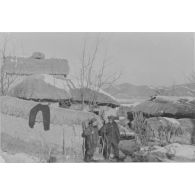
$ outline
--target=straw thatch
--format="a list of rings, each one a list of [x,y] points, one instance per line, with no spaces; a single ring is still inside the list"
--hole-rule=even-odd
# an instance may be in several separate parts
[[[178,142],[176,143],[187,144],[193,144],[195,140],[194,138],[195,132],[195,120],[191,119],[178,119],[180,120],[170,118],[162,117],[154,117],[152,118],[146,119],[145,128],[146,131],[149,138],[150,139],[154,141],[160,142],[162,144],[173,143]]]
[[[69,68],[68,61],[65,59],[53,59],[55,58],[47,59],[39,59],[31,57],[32,58],[16,57],[7,57],[5,60],[4,71],[5,73],[13,75],[23,75],[42,74],[61,75],[66,75],[66,77],[69,73]]]
[[[83,97],[85,102],[91,102],[95,101],[99,104],[106,105],[118,106],[119,104],[116,99],[102,90],[97,91],[87,88],[82,89],[78,88],[76,88],[72,82],[68,79],[59,79],[52,76],[53,75],[39,74],[41,75],[36,75],[28,76],[25,78],[21,79],[21,78],[16,81],[8,92],[8,95],[11,96],[25,99],[42,100],[48,100],[57,101],[62,100],[71,99],[75,102],[82,102],[82,94],[84,95]]]
[[[187,97],[182,98],[180,97],[168,97],[158,96],[160,97],[155,97],[150,100],[144,102],[136,106],[131,110],[134,112],[142,112],[147,114],[151,116],[161,116],[177,118],[195,118],[195,109],[194,98],[190,97],[189,98]]]
[[[29,76],[24,79],[19,81],[19,83],[18,83],[9,90],[8,93],[9,96],[21,98],[25,99],[42,100],[48,100],[57,101],[63,99],[69,99],[72,97],[71,96],[68,90],[67,91],[66,81],[62,80],[63,84],[61,88],[58,88],[56,85],[59,79],[56,79],[49,75],[46,78],[45,76],[47,75],[31,75],[33,76]]]
[[[102,90],[100,91],[95,90],[87,88],[74,88],[76,89],[71,89],[72,98],[75,102],[76,101],[82,102],[83,98],[85,102],[96,102],[98,104],[102,105],[106,105],[119,106],[119,102],[113,97]]]

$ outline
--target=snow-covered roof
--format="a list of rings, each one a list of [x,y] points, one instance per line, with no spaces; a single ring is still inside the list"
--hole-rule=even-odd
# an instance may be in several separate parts
[[[195,105],[194,98],[192,97],[186,97],[166,96],[156,96],[158,97],[154,97],[150,100],[144,101],[146,102],[141,103],[133,108],[134,113],[135,112],[139,112],[139,111],[155,116],[175,116],[180,118],[184,117],[195,118]]]
[[[12,86],[8,92],[9,97],[10,96],[28,99],[48,99],[52,100],[69,99],[71,98],[70,89],[69,91],[68,83],[66,80],[62,80],[54,78],[52,75],[48,75],[43,74],[39,75],[36,75],[28,76],[22,79],[20,77],[17,81],[17,83]]]
[[[72,98],[75,101],[82,101],[82,93],[84,93],[84,100],[86,101],[90,101],[94,100],[99,103],[104,104],[106,104],[119,105],[118,101],[112,96],[101,89],[97,91],[97,90],[86,88],[80,89],[82,88],[75,87],[74,83],[69,79],[65,78],[63,79],[55,78],[54,76],[45,74],[42,74],[38,75],[27,76],[24,78],[19,78],[16,82],[11,88],[8,93],[8,95],[21,98],[30,99],[50,99],[55,100],[64,99],[68,99]]]

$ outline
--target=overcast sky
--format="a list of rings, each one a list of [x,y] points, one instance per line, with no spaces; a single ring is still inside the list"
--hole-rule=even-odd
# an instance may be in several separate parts
[[[44,53],[47,58],[53,57],[58,58],[66,58],[69,62],[72,75],[78,74],[78,68],[80,63],[81,53],[84,41],[85,39],[87,42],[87,51],[90,52],[94,48],[97,37],[100,37],[100,46],[97,63],[101,61],[106,54],[108,60],[109,58],[107,71],[111,73],[114,72],[123,72],[119,83],[126,82],[139,85],[169,85],[187,82],[186,77],[192,72],[193,68],[194,51],[193,48],[193,33],[9,33],[9,51],[12,55],[23,56],[30,56],[35,51],[40,51]]]

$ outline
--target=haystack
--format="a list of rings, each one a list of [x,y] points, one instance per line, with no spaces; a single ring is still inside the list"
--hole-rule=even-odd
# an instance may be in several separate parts
[[[182,144],[194,144],[195,142],[195,120],[193,119],[178,119],[180,120],[170,118],[162,117],[154,117],[145,120],[145,130],[150,141],[151,141],[165,145],[169,143],[174,143],[176,142]]]

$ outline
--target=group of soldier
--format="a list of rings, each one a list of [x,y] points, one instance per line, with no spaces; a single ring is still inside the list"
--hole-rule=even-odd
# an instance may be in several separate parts
[[[98,122],[96,118],[94,118],[89,121],[83,123],[83,131],[82,136],[84,141],[83,144],[84,161],[89,162],[94,161],[94,155],[95,151],[99,148],[99,152],[101,153],[105,160],[109,160],[111,158],[111,154],[113,154],[112,159],[116,159],[118,162],[119,158],[119,147],[118,147],[120,139],[120,134],[119,129],[117,124],[114,120],[114,116],[108,116],[106,123],[104,120],[103,126],[99,129],[98,126]]]

